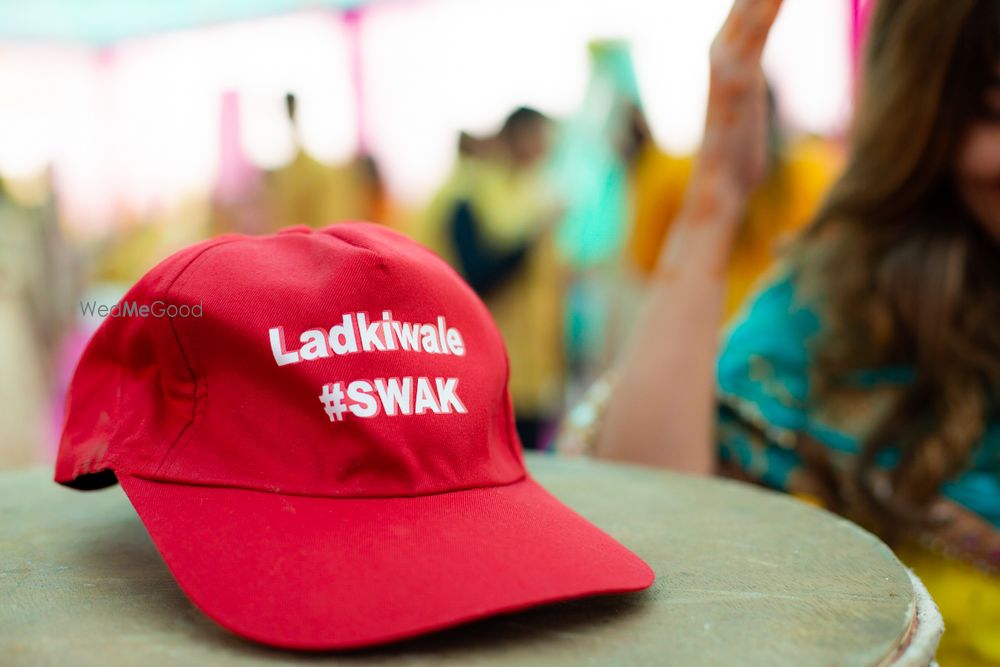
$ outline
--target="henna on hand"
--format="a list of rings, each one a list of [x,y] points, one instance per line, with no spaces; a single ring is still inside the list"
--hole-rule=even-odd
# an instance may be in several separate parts
[[[727,19],[712,44],[710,51],[710,85],[703,141],[685,204],[684,217],[692,223],[710,222],[744,207],[752,191],[763,178],[767,160],[766,88],[760,62],[767,36],[781,5],[781,0],[735,0]]]

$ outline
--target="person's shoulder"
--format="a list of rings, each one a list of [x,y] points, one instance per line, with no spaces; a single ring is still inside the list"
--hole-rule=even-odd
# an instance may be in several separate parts
[[[764,331],[773,327],[782,328],[796,324],[810,332],[819,327],[821,294],[819,290],[809,288],[809,276],[794,264],[786,261],[779,261],[763,274],[757,281],[750,296],[728,322],[726,332],[730,335],[734,330],[750,326]]]

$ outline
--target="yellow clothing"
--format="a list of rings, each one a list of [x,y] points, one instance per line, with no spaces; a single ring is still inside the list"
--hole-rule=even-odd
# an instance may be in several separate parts
[[[293,225],[302,224],[317,228],[339,221],[356,220],[380,222],[384,212],[384,203],[375,185],[358,160],[343,165],[329,166],[316,160],[301,150],[292,162],[270,174],[267,184],[270,214],[270,231]]]
[[[837,160],[829,147],[817,140],[806,140],[795,146],[786,160],[777,166],[751,198],[747,219],[737,239],[728,271],[726,313],[727,318],[737,311],[757,280],[772,263],[778,242],[810,221],[837,168]],[[644,148],[637,161],[634,172],[635,211],[629,247],[632,261],[641,275],[647,276],[652,272],[672,222],[680,211],[694,158],[670,156],[651,144]]]
[[[207,200],[196,197],[191,197],[177,202],[171,207],[140,219],[132,220],[127,225],[115,230],[98,250],[91,278],[101,282],[118,283],[126,287],[131,285],[150,269],[169,255],[186,246],[209,237],[211,218],[211,211]]]
[[[563,275],[552,235],[547,233],[534,242],[523,263],[504,283],[483,298],[504,338],[511,366],[510,389],[516,412],[528,416],[549,416],[561,407],[565,370],[562,345],[562,305]],[[494,161],[465,157],[460,159],[449,179],[431,202],[415,235],[453,265],[459,266],[449,227],[456,204],[462,201],[469,202],[483,238],[499,252],[508,251],[535,235],[539,220],[555,211],[555,202],[539,173],[515,171]]]
[[[992,576],[958,560],[953,560],[918,547],[909,547],[895,550],[900,559],[913,570],[923,582],[938,605],[945,623],[945,630],[937,656],[940,667],[1000,667],[1000,577]]]
[[[676,157],[663,152],[653,144],[646,144],[637,157],[633,171],[633,220],[627,247],[631,262],[642,276],[649,276],[654,269],[671,223],[681,210],[687,184],[689,180],[693,164],[692,157]]]

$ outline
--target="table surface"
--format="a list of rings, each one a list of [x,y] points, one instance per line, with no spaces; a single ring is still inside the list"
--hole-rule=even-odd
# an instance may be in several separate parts
[[[786,497],[739,483],[586,460],[537,455],[527,457],[532,474],[558,497],[643,557],[658,574],[653,588],[639,594],[590,598],[495,618],[391,646],[344,654],[299,654],[260,647],[220,629],[184,598],[120,488],[83,493],[59,487],[44,469],[0,472],[0,663],[19,665],[254,665],[303,664],[436,666],[441,665],[762,665],[877,665],[895,652],[915,619],[914,591],[906,571],[883,543],[850,523]]]

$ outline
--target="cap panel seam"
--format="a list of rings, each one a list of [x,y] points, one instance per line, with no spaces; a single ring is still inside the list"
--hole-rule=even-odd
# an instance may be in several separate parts
[[[194,432],[193,427],[199,416],[199,403],[204,403],[207,410],[208,397],[207,388],[207,377],[200,377],[191,363],[192,351],[196,351],[196,346],[192,346],[191,350],[185,348],[180,336],[176,321],[177,317],[169,317],[168,322],[171,333],[178,348],[193,385],[191,416],[172,443],[159,456],[160,461],[155,468],[156,473],[163,469],[169,460],[176,458],[178,444],[185,440],[189,440]],[[194,264],[212,250],[231,243],[245,240],[242,236],[218,241],[204,248],[190,259],[171,281],[164,290],[164,294],[167,299],[171,298],[173,289],[180,286],[179,282],[183,278],[191,278],[189,271]],[[204,386],[203,399],[199,400],[199,381]],[[203,416],[205,410],[200,411]]]
[[[375,249],[339,235],[331,233],[322,233],[323,236],[330,238],[355,249],[363,251],[384,262],[385,258],[384,254]]]

